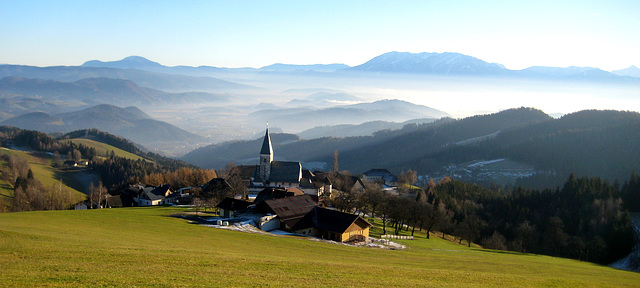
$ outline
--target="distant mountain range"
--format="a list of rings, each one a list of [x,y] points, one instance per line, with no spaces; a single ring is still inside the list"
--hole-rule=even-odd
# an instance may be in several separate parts
[[[124,69],[118,68],[79,66],[62,66],[40,67],[16,65],[0,65],[0,78],[9,77],[14,77],[72,82],[88,78],[104,78],[126,80],[131,81],[142,87],[151,88],[169,92],[215,91],[215,92],[254,89],[257,87],[240,84],[211,77],[200,77],[185,75],[169,74],[146,70],[144,69],[153,66],[146,64],[138,67],[134,65],[137,69],[128,68]]]
[[[510,70],[499,64],[486,62],[474,57],[457,53],[423,53],[389,52],[376,57],[363,64],[342,70],[344,72],[390,73],[421,74],[444,76],[504,77],[528,78],[535,79],[580,81],[640,83],[637,68],[631,67],[624,70],[609,72],[597,68],[587,67],[569,67],[565,68],[536,66],[520,70]]]
[[[610,72],[591,67],[568,67],[564,68],[536,66],[521,70],[510,70],[497,63],[489,63],[474,57],[458,53],[445,52],[441,53],[419,53],[397,52],[393,51],[377,56],[363,64],[352,67],[344,64],[323,64],[299,65],[278,63],[256,69],[252,68],[222,68],[207,66],[192,67],[186,66],[168,67],[138,56],[131,56],[118,61],[105,62],[94,60],[84,63],[82,67],[103,67],[125,69],[133,69],[174,74],[179,74],[196,76],[209,75],[222,75],[230,73],[253,73],[260,72],[291,73],[318,72],[329,73],[333,72],[344,73],[388,73],[421,74],[447,76],[511,77],[530,78],[538,78],[581,81],[592,81],[605,82],[612,81],[637,83],[640,76],[640,69],[634,66],[624,69]]]
[[[499,64],[486,62],[474,57],[457,53],[425,53],[389,52],[373,58],[365,63],[352,67],[342,64],[327,64],[299,65],[278,63],[260,68],[223,68],[208,66],[193,67],[189,66],[166,66],[139,56],[132,56],[116,61],[105,62],[97,60],[86,61],[82,66],[64,66],[40,67],[13,65],[0,65],[0,78],[11,76],[26,78],[34,78],[70,82],[86,78],[108,78],[134,81],[138,86],[173,92],[237,90],[256,89],[251,86],[217,79],[230,74],[255,73],[299,73],[320,72],[324,75],[334,73],[396,73],[426,75],[455,76],[539,78],[577,81],[616,82],[625,82],[636,83],[640,82],[640,70],[634,66],[625,69],[609,72],[597,68],[585,67],[569,67],[565,68],[536,66],[521,70],[510,70]]]
[[[77,130],[94,128],[126,138],[148,147],[155,147],[154,142],[170,142],[187,140],[192,141],[200,141],[202,137],[189,132],[162,121],[155,120],[135,107],[120,108],[112,105],[103,104],[77,111],[51,115],[43,112],[39,112],[24,114],[1,122],[2,125],[14,126],[23,129],[35,130],[49,133],[56,132],[65,133]]]
[[[286,72],[302,72],[306,71],[329,72],[334,72],[343,69],[350,68],[350,66],[343,64],[322,64],[302,65],[284,64],[280,63],[276,63],[271,65],[260,68],[259,70],[263,71]]]

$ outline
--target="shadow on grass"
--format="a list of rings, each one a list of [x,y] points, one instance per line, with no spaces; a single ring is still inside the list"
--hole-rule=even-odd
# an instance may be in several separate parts
[[[475,251],[487,253],[498,254],[512,255],[529,256],[542,256],[537,254],[526,253],[515,251],[501,250],[497,250],[480,248],[476,248]]]
[[[74,189],[83,193],[88,194],[89,188],[91,183],[97,185],[99,179],[96,175],[89,170],[85,169],[71,169],[67,170],[57,169],[54,172],[54,177],[56,180],[60,180],[66,185]]]

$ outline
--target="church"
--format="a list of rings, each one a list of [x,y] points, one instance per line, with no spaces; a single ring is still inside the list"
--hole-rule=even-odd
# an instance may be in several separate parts
[[[249,191],[260,191],[266,188],[274,188],[287,189],[296,188],[302,190],[305,194],[319,196],[325,193],[331,193],[331,184],[327,177],[318,177],[312,172],[308,170],[303,170],[301,162],[285,161],[274,161],[274,153],[268,126],[267,126],[259,156],[259,163],[255,168],[250,181]]]

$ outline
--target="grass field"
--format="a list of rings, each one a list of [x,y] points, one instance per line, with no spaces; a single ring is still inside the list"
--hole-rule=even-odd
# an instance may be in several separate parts
[[[437,238],[399,241],[410,248],[399,251],[337,245],[290,237],[258,235],[212,228],[189,224],[185,220],[167,216],[188,208],[127,208],[94,210],[27,212],[0,214],[0,287],[51,286],[60,287],[79,286],[230,287],[265,286],[274,287],[423,287],[428,286],[465,287],[637,287],[640,282],[640,274],[618,270],[585,262],[542,256],[468,248]]]
[[[98,155],[107,155],[113,151],[114,151],[115,155],[119,157],[124,158],[135,160],[141,159],[146,160],[142,157],[107,144],[85,138],[74,138],[64,141],[69,141],[76,144],[80,144],[84,145],[88,147],[93,147],[96,151]]]

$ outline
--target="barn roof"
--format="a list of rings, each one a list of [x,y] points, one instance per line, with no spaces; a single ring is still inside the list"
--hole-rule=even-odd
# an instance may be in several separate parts
[[[253,204],[254,203],[238,199],[227,197],[219,203],[216,207],[222,209],[233,211],[236,211],[244,209]]]
[[[359,219],[365,223],[365,225],[372,226],[372,225],[362,218],[360,216],[335,210],[318,207],[316,207],[313,212],[314,218],[314,224],[317,228],[338,233],[343,233],[355,222]]]
[[[290,197],[268,200],[264,203],[276,214],[284,221],[294,218],[300,218],[311,211],[318,204],[308,195],[302,195],[298,196]]]

